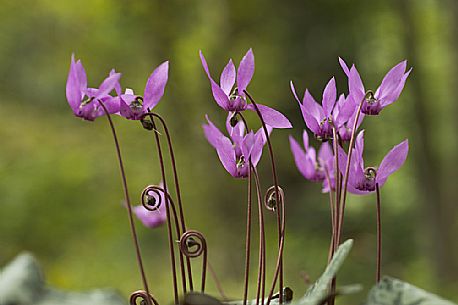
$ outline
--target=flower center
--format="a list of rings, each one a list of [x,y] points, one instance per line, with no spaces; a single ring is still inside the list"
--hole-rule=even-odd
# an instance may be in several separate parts
[[[239,157],[236,164],[236,167],[239,169],[245,166],[245,158],[243,155]]]
[[[87,96],[81,103],[80,107],[86,106],[87,104],[91,103],[94,99],[94,97],[89,97]]]
[[[368,90],[366,93],[365,97],[365,101],[369,104],[372,105],[378,102],[378,99],[376,99],[372,90]]]
[[[143,98],[140,96],[136,96],[135,100],[131,102],[132,103],[128,106],[134,111],[138,111],[142,110],[143,104]]]

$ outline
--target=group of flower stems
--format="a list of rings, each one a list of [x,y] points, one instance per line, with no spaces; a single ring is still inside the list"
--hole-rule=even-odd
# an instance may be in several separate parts
[[[101,116],[106,116],[114,141],[121,175],[127,213],[143,288],[131,295],[131,304],[136,304],[140,300],[149,305],[158,304],[150,290],[143,262],[134,220],[134,215],[147,227],[154,228],[166,223],[171,265],[175,305],[179,303],[180,287],[183,294],[195,291],[192,271],[191,258],[202,257],[202,267],[200,292],[205,292],[207,266],[222,297],[227,299],[209,262],[205,238],[199,231],[187,230],[171,136],[164,119],[153,110],[163,96],[168,77],[169,63],[165,62],[158,66],[148,78],[143,95],[137,95],[128,87],[121,93],[120,74],[113,69],[98,88],[88,88],[85,71],[80,60],[75,61],[72,55],[66,90],[67,100],[75,115],[91,122]],[[243,305],[248,303],[251,253],[253,190],[253,180],[258,213],[259,234],[257,283],[255,304],[268,304],[277,296],[280,303],[291,301],[284,291],[283,256],[285,240],[285,210],[284,193],[279,184],[273,149],[270,140],[272,129],[292,128],[291,123],[281,112],[256,102],[246,89],[254,74],[254,56],[251,48],[241,60],[237,70],[231,59],[221,73],[219,85],[211,76],[205,57],[200,53],[202,65],[210,82],[213,98],[220,107],[227,112],[226,127],[228,136],[224,135],[208,117],[203,129],[208,142],[214,147],[225,170],[235,179],[247,179],[248,192],[246,218],[245,263],[243,297]],[[388,176],[399,168],[407,157],[407,140],[394,148],[384,159],[379,167],[364,168],[363,153],[363,131],[356,135],[364,115],[376,115],[399,97],[410,70],[405,74],[406,62],[402,62],[390,70],[375,93],[365,90],[355,66],[349,67],[340,59],[341,66],[348,78],[349,92],[346,97],[343,93],[337,101],[334,77],[328,84],[323,94],[322,106],[317,103],[306,89],[301,103],[291,82],[292,91],[300,106],[306,125],[315,136],[323,142],[317,157],[314,147],[309,146],[308,133],[304,131],[304,149],[290,136],[290,144],[297,167],[306,179],[323,182],[323,192],[329,192],[332,229],[329,257],[331,259],[341,240],[347,192],[358,194],[377,192],[377,280],[380,279],[381,249],[380,187],[384,184]],[[141,192],[141,205],[135,207],[131,204],[121,150],[112,115],[118,115],[127,119],[141,122],[142,128],[153,133],[159,161],[161,184],[148,186]],[[275,213],[278,232],[278,241],[274,274],[270,286],[266,286],[266,250],[264,208]],[[269,152],[273,185],[263,193],[257,169],[265,144]],[[166,174],[166,164],[161,139],[165,135],[173,177],[172,177],[176,201],[172,198]],[[261,126],[256,132],[250,129],[244,115],[246,110],[254,112]],[[349,141],[347,154],[343,151],[344,141]],[[273,295],[278,284],[279,295]],[[334,280],[331,289],[336,289]],[[332,149],[327,141],[332,141]]]

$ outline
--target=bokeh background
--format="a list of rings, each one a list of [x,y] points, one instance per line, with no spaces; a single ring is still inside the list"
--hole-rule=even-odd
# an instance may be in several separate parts
[[[338,64],[338,55],[357,64],[367,86],[375,88],[389,68],[405,58],[414,69],[398,102],[383,111],[381,116],[366,119],[366,159],[376,165],[393,145],[409,137],[411,150],[405,166],[391,178],[383,189],[384,273],[395,276],[452,299],[458,299],[457,202],[458,190],[456,186],[458,107],[456,95],[458,64],[458,3],[453,0],[337,0],[307,1],[181,0],[155,1],[90,0],[70,1],[0,0],[0,266],[24,250],[32,251],[43,264],[49,284],[71,290],[84,290],[99,287],[116,287],[124,296],[141,287],[130,238],[112,139],[105,118],[88,123],[74,117],[65,99],[65,83],[72,52],[82,59],[92,85],[97,86],[112,67],[123,73],[122,84],[142,92],[147,77],[153,68],[165,60],[170,60],[171,70],[165,96],[156,110],[166,118],[173,134],[188,225],[205,233],[209,244],[209,259],[229,296],[240,297],[242,290],[246,182],[233,180],[221,166],[215,153],[205,140],[201,127],[207,112],[222,128],[225,116],[212,99],[208,81],[201,67],[198,51],[203,49],[214,75],[221,71],[230,56],[238,62],[249,47],[254,48],[257,70],[249,89],[258,101],[276,107],[291,119],[295,129],[274,131],[273,138],[281,183],[287,194],[286,282],[299,296],[306,288],[302,274],[307,273],[314,281],[326,265],[330,228],[327,196],[320,193],[320,185],[305,181],[296,169],[289,149],[288,134],[299,138],[305,125],[287,84],[292,79],[301,91],[308,87],[317,98],[330,77],[336,75],[339,92],[347,92],[346,80]],[[363,283],[367,289],[373,284],[375,256],[375,198],[351,196],[346,214],[345,237],[355,238],[355,246],[339,277],[340,283]],[[152,136],[137,123],[115,118],[122,144],[132,196],[136,201],[144,185],[160,182],[160,175]],[[171,301],[171,285],[165,228],[147,230],[137,223],[153,292],[162,303]],[[274,217],[268,216],[269,267],[274,269],[275,231]],[[270,185],[269,164],[266,155],[259,166],[264,188]],[[211,278],[208,284],[210,293],[217,294]]]

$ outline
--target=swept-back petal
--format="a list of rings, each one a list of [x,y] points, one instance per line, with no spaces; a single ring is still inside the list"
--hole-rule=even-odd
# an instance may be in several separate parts
[[[143,97],[144,99],[143,106],[143,110],[151,109],[155,107],[158,103],[164,94],[166,84],[168,80],[169,62],[165,60],[165,62],[158,66],[152,73],[149,77],[146,84]]]
[[[229,140],[214,124],[209,118],[207,114],[206,116],[206,121],[207,119],[208,124],[203,124],[202,126],[204,130],[204,133],[209,143],[216,149],[217,149],[220,144],[221,139],[225,138]]]
[[[119,73],[115,73],[110,75],[102,82],[102,83],[99,87],[95,96],[96,99],[104,96],[109,94],[115,87],[118,82],[119,84],[119,80],[121,76],[121,74]]]
[[[212,93],[215,100],[219,106],[227,111],[231,111],[230,108],[230,103],[228,95],[221,88],[213,79],[210,74],[209,70],[208,65],[202,51],[199,51],[200,56],[202,65],[206,74],[211,84]]]
[[[322,106],[324,113],[326,117],[330,116],[336,101],[336,86],[334,77],[333,76],[327,84],[323,92],[322,101]]]
[[[303,141],[304,146],[305,150],[308,150],[309,146],[309,139],[308,134],[306,130],[304,130],[302,135]]]
[[[384,107],[392,103],[398,99],[405,85],[405,83],[412,70],[412,68],[411,68],[403,75],[399,83],[397,88],[393,90],[383,98],[380,102],[381,106]]]
[[[332,149],[329,143],[327,142],[323,142],[318,152],[318,157],[320,164],[325,165],[331,162],[332,165],[333,156],[334,157]]]
[[[341,67],[348,78],[350,75],[350,71],[345,61],[340,57],[337,59],[339,59],[339,63]]]
[[[316,101],[307,89],[306,90],[304,94],[303,102],[302,104],[307,112],[316,119],[317,122],[319,122],[326,117],[325,116],[322,106],[317,103]]]
[[[233,146],[231,142],[228,138],[224,137],[218,142],[220,142],[217,148],[216,148],[218,156],[223,166],[230,175],[234,177],[237,177],[236,159],[235,155],[235,151]]]
[[[407,62],[404,60],[392,68],[390,70],[384,77],[379,87],[376,92],[376,99],[382,100],[386,98],[386,96],[391,94],[398,86],[401,80],[405,73]]]
[[[280,112],[274,109],[267,106],[261,104],[257,104],[257,106],[265,123],[270,126],[274,128],[292,128],[292,126],[289,120]],[[255,111],[256,112],[255,108],[253,104],[249,104],[248,106],[247,104],[247,110]]]
[[[115,85],[115,91],[117,95],[121,95],[122,91],[120,84],[120,82],[117,82]],[[113,69],[111,70],[109,75],[111,76],[115,74],[116,74],[116,73],[115,69]]]
[[[68,75],[66,86],[66,97],[69,104],[73,111],[74,112],[76,112],[81,102],[82,95],[81,97],[80,82],[77,73],[73,55],[72,56],[71,63]]]
[[[365,95],[365,89],[359,73],[354,65],[353,65],[350,70],[350,75],[348,81],[349,85],[349,94],[353,96],[355,102],[359,104],[364,97]]]
[[[254,61],[254,57],[251,47],[242,59],[238,68],[237,75],[237,84],[238,90],[241,95],[250,82],[254,73],[255,65]]]
[[[297,142],[292,136],[289,136],[290,146],[294,159],[296,166],[301,174],[307,179],[312,179],[314,175],[315,171],[315,167],[314,164],[312,164],[304,151]]]
[[[388,177],[390,175],[399,169],[404,163],[407,157],[409,147],[408,146],[408,140],[404,140],[404,141],[394,147],[383,159],[377,172],[376,180],[381,187]]]
[[[236,72],[235,66],[231,58],[228,63],[223,70],[220,79],[220,86],[226,95],[230,94],[235,82]]]

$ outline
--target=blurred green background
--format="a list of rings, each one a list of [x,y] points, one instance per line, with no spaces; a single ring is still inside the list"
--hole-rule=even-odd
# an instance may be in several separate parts
[[[72,51],[82,59],[91,85],[97,86],[112,67],[123,73],[122,84],[142,92],[147,76],[161,61],[170,60],[170,75],[165,96],[156,109],[168,122],[174,139],[188,225],[206,234],[209,245],[209,259],[229,296],[240,297],[242,292],[246,182],[232,179],[221,166],[214,151],[205,140],[201,127],[206,113],[222,128],[225,116],[212,99],[208,81],[201,67],[198,51],[203,49],[215,78],[231,56],[237,63],[249,47],[253,48],[256,59],[256,72],[249,89],[258,101],[275,107],[287,115],[295,126],[294,130],[276,130],[273,135],[280,180],[287,197],[286,283],[299,295],[307,288],[300,273],[306,272],[314,281],[326,265],[330,229],[327,195],[320,193],[320,185],[305,181],[296,169],[289,149],[288,134],[299,138],[305,125],[287,84],[292,78],[301,92],[307,87],[318,97],[329,78],[335,74],[340,92],[347,92],[346,80],[338,64],[338,56],[357,64],[367,87],[375,88],[389,68],[405,58],[414,68],[399,101],[383,111],[381,116],[365,119],[367,162],[377,164],[390,148],[407,137],[410,141],[410,154],[404,167],[389,179],[382,193],[384,236],[384,273],[395,276],[452,299],[458,299],[457,186],[456,188],[458,107],[455,91],[458,84],[458,3],[453,0],[380,0],[266,1],[174,0],[164,1],[90,0],[70,1],[0,0],[0,267],[25,249],[33,252],[43,264],[50,284],[67,289],[78,290],[109,286],[117,288],[126,296],[141,286],[130,238],[125,209],[121,206],[122,192],[112,139],[105,118],[88,123],[75,118],[65,100],[65,84]],[[339,277],[339,283],[363,283],[367,289],[373,284],[375,263],[375,197],[352,197],[348,204],[344,235],[355,239],[355,246]],[[115,118],[123,148],[131,195],[137,203],[142,187],[161,180],[152,135],[144,131],[139,124]],[[153,292],[163,305],[172,299],[165,227],[151,231],[138,225],[139,233]],[[268,215],[269,269],[274,269],[275,218]],[[259,165],[264,189],[271,184],[268,159],[266,154]],[[208,279],[209,292],[217,295],[213,281]]]

